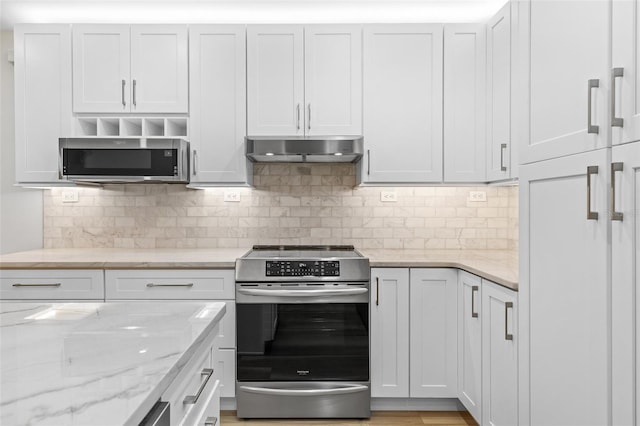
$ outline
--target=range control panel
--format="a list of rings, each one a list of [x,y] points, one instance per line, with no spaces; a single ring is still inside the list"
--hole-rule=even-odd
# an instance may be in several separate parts
[[[308,261],[266,261],[266,276],[273,277],[307,276],[319,276],[317,277],[329,276],[333,277],[340,276],[340,261],[316,261],[310,260]]]

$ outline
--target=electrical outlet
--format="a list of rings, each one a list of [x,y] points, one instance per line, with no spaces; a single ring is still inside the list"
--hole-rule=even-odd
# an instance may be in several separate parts
[[[64,190],[62,193],[62,202],[65,203],[74,203],[79,201],[79,195],[77,190]]]
[[[397,193],[393,191],[381,191],[380,196],[380,200],[383,202],[397,202]]]
[[[240,202],[240,192],[236,191],[225,191],[224,194],[224,201],[227,202]]]
[[[485,191],[470,191],[469,194],[469,201],[474,202],[486,202],[487,200]]]

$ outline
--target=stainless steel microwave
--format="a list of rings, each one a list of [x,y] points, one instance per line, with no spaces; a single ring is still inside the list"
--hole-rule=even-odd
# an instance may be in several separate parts
[[[59,174],[61,179],[82,182],[115,183],[150,183],[155,182],[178,183],[189,183],[189,144],[186,140],[170,138],[59,138]]]

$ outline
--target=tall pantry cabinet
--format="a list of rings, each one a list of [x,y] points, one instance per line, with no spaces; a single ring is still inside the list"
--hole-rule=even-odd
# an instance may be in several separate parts
[[[611,74],[612,94],[611,98],[612,148],[611,168],[607,170],[611,180],[611,191],[609,213],[611,219],[612,299],[612,423],[616,425],[639,423],[640,382],[638,374],[640,367],[640,309],[640,301],[638,291],[640,287],[640,105],[640,78],[638,64],[640,57],[640,46],[638,42],[640,10],[640,2],[636,0],[614,1],[612,7],[612,55]]]
[[[637,296],[639,244],[640,148],[638,128],[638,78],[637,74],[639,5],[637,1],[549,1],[523,1],[520,19],[522,51],[521,58],[527,71],[521,87],[524,98],[521,120],[520,219],[520,274],[519,421],[520,425],[571,424],[591,425],[612,424],[635,424],[638,420],[638,300]],[[571,31],[567,31],[567,22],[571,22]]]

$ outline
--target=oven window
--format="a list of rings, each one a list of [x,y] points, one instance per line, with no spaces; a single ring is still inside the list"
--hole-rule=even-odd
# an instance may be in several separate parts
[[[369,381],[369,366],[368,303],[348,303],[346,304],[237,304],[237,381],[312,381],[316,380],[329,381]]]

